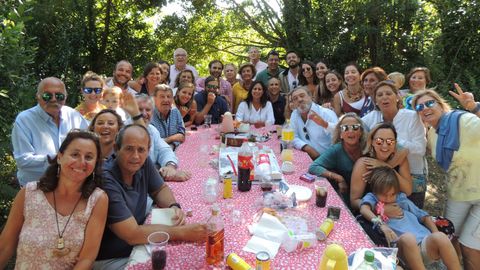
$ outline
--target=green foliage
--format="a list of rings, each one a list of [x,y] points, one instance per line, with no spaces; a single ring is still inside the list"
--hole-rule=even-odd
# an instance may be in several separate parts
[[[16,179],[14,175],[16,171],[15,161],[11,155],[4,155],[0,157],[0,161],[2,165],[2,169],[0,172],[0,228],[2,228],[8,217],[8,216],[12,202],[18,191],[18,186],[16,183]]]

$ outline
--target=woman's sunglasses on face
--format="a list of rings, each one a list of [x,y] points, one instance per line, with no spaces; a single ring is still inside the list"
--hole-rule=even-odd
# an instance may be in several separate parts
[[[395,139],[387,139],[379,138],[375,138],[374,141],[375,144],[379,146],[383,145],[385,143],[389,146],[393,145],[396,141]]]
[[[87,87],[83,88],[83,93],[88,94],[92,94],[90,93],[95,92],[95,94],[101,94],[103,90],[102,88],[94,88]]]
[[[342,132],[345,132],[349,130],[351,131],[355,131],[360,129],[361,127],[361,125],[359,124],[355,124],[351,125],[341,125],[340,128]]]
[[[438,103],[434,100],[429,100],[424,103],[418,104],[415,106],[415,110],[418,112],[420,112],[424,110],[426,108],[431,108],[433,107]]]
[[[61,93],[50,93],[46,92],[42,94],[41,97],[45,102],[49,102],[53,97],[54,96],[57,101],[62,101],[66,99],[66,98],[65,94]]]

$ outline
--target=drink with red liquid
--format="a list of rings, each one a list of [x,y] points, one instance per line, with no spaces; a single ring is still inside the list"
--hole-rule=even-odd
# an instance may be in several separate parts
[[[167,254],[165,250],[163,249],[158,249],[160,250],[156,250],[152,251],[152,257],[151,255],[152,265],[152,269],[155,270],[162,270],[165,268],[166,264]]]

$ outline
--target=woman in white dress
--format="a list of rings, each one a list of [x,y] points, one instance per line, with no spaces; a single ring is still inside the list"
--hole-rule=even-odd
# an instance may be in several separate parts
[[[238,109],[236,113],[236,119],[241,122],[252,124],[257,128],[263,127],[267,125],[273,125],[275,121],[272,105],[268,98],[266,88],[264,84],[260,81],[256,81],[251,84],[249,89],[248,94],[246,99],[240,103]]]

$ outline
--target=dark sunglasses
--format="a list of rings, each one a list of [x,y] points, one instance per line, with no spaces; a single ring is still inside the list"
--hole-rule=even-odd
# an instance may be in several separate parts
[[[206,85],[207,89],[219,89],[219,86],[215,85],[207,85],[207,87]]]
[[[302,72],[309,71],[313,70],[309,67],[306,68],[302,68]]]
[[[359,124],[355,124],[351,125],[341,125],[340,128],[342,132],[345,132],[349,130],[351,131],[355,131],[360,129],[361,127],[361,125]]]
[[[395,139],[387,139],[379,138],[375,138],[374,141],[376,145],[380,146],[384,144],[385,143],[389,146],[393,145],[396,141]]]
[[[310,140],[310,139],[307,128],[304,126],[303,129],[304,134],[305,132],[305,136],[306,140]]]
[[[93,88],[85,87],[84,89],[83,87],[83,92],[86,94],[92,94],[90,93],[95,92],[95,94],[101,94],[103,90],[102,88]]]
[[[423,111],[426,108],[431,108],[437,104],[438,103],[434,100],[431,100],[427,101],[425,103],[419,104],[416,105],[415,108],[416,111],[419,112]]]
[[[42,94],[41,98],[46,102],[50,101],[53,97],[54,96],[57,101],[64,101],[66,99],[66,95],[62,93],[49,93],[47,92]]]

